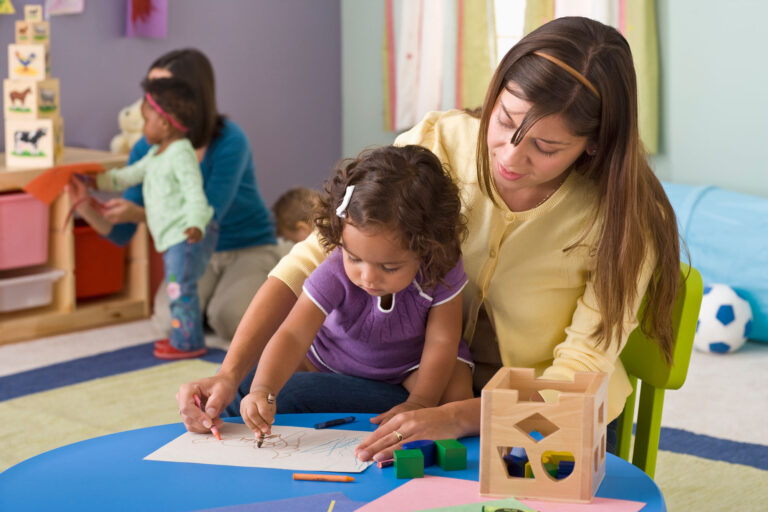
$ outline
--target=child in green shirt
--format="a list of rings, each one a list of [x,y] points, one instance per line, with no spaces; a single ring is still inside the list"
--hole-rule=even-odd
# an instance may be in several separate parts
[[[141,183],[145,202],[147,224],[157,250],[163,253],[166,288],[169,297],[172,322],[170,339],[155,343],[154,356],[163,359],[181,359],[201,356],[206,353],[197,285],[215,248],[218,237],[218,227],[213,218],[214,213],[205,196],[198,158],[192,145],[185,134],[197,119],[193,94],[187,85],[173,77],[144,81],[145,98],[142,107],[145,137],[153,146],[142,159],[124,168],[110,170],[96,177],[96,185],[103,190],[122,190]],[[77,210],[99,233],[108,233],[112,226],[88,201],[77,204]],[[81,184],[73,183],[71,188],[83,188]]]

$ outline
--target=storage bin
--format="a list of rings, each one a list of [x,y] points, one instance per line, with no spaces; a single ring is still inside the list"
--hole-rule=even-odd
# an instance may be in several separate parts
[[[42,306],[51,304],[53,284],[66,273],[62,270],[37,267],[11,270],[0,273],[0,312],[5,312]]]
[[[123,290],[125,270],[125,247],[118,246],[98,234],[87,224],[79,225],[79,220],[74,227],[75,251],[75,294],[77,299],[86,298],[116,293]]]
[[[40,265],[46,263],[48,258],[49,219],[49,207],[27,193],[16,193],[0,194],[0,270],[10,269]]]

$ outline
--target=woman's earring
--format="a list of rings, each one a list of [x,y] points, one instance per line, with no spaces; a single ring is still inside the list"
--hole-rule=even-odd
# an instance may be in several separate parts
[[[586,152],[589,156],[593,156],[595,155],[597,151],[597,147],[595,146],[591,146],[587,148]]]

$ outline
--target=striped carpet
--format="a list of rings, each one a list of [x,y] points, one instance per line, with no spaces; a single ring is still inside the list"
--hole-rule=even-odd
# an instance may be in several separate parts
[[[6,419],[0,426],[0,471],[37,454],[67,444],[120,431],[179,421],[174,395],[180,384],[215,372],[224,355],[224,350],[213,349],[202,359],[162,363],[152,356],[152,342],[146,342],[117,349],[0,376],[0,417]],[[755,511],[768,510],[768,435],[768,426],[764,423],[753,442],[729,440],[709,433],[692,432],[678,425],[662,427],[659,458],[655,478],[663,492],[670,511],[720,511],[724,510]],[[768,403],[753,403],[752,412],[746,413],[761,420]],[[764,372],[754,377],[768,387]],[[665,420],[671,404],[669,399],[665,405]],[[732,390],[733,396],[743,395],[744,391]],[[715,406],[719,401],[712,399],[711,406]],[[681,423],[673,417],[671,423]]]

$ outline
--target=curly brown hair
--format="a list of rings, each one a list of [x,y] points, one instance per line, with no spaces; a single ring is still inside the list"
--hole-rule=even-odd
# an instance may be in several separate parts
[[[402,147],[389,146],[363,151],[357,158],[342,160],[324,186],[324,190],[313,219],[323,247],[329,252],[340,245],[342,230],[347,223],[361,229],[385,227],[398,233],[405,248],[417,254],[422,262],[420,270],[422,286],[428,287],[436,285],[458,261],[461,255],[461,244],[466,232],[466,220],[462,213],[458,189],[438,158],[429,150],[420,146],[411,145]],[[355,187],[343,218],[337,215],[336,211],[351,184]]]
[[[150,80],[145,79],[142,84],[145,93],[150,94],[154,100],[166,113],[174,118],[183,126],[188,130],[182,135],[187,136],[195,129],[199,119],[197,105],[191,87],[183,81],[173,77],[168,78],[161,78]]]

